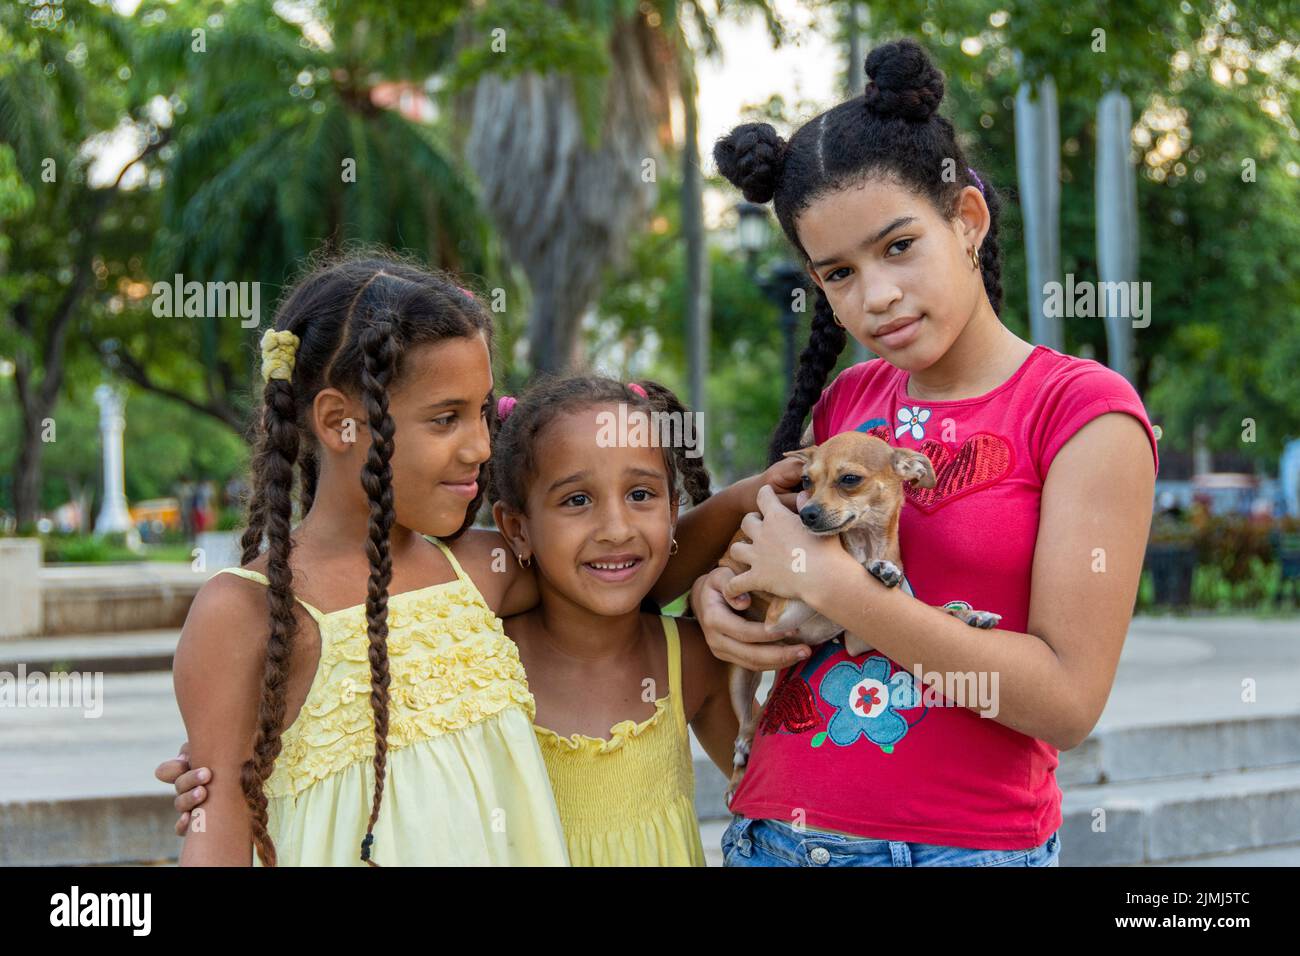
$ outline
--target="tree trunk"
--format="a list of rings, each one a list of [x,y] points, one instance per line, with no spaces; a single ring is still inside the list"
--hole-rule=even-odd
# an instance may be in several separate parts
[[[534,372],[562,371],[575,353],[581,317],[598,293],[605,270],[623,260],[629,238],[653,206],[658,191],[659,121],[665,113],[663,41],[638,13],[612,28],[609,75],[598,143],[588,142],[573,81],[568,76],[526,74],[506,79],[483,76],[470,96],[470,130],[466,143],[467,158],[478,176],[484,202],[512,259],[525,272],[533,296],[528,337]]]
[[[1100,99],[1097,112],[1096,179],[1095,185],[1096,229],[1099,279],[1103,282],[1132,282],[1137,280],[1137,263],[1138,257],[1135,172],[1129,157],[1131,137],[1131,109],[1128,97],[1118,90],[1111,90]],[[1105,316],[1107,338],[1107,365],[1131,381],[1135,381],[1132,315],[1110,316]],[[1106,300],[1098,295],[1099,305]]]
[[[1024,226],[1028,280],[1028,308],[1032,341],[1061,351],[1065,348],[1062,317],[1048,315],[1044,307],[1046,283],[1059,281],[1060,246],[1059,237],[1059,124],[1055,86],[1050,76],[1032,90],[1028,83],[1021,84],[1016,97],[1015,128],[1018,179]]]
[[[683,176],[681,195],[682,212],[681,218],[686,260],[685,316],[687,331],[689,375],[689,400],[692,410],[700,414],[699,420],[707,425],[707,382],[710,343],[710,281],[708,253],[704,232],[701,164],[698,143],[698,113],[693,66],[688,63],[682,71],[681,89],[684,108],[684,142],[682,152]],[[703,431],[697,437],[700,449],[707,448],[706,435]]]

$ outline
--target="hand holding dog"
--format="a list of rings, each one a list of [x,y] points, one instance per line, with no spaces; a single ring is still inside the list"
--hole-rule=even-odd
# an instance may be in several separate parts
[[[723,592],[729,599],[750,591],[763,591],[779,596],[808,602],[814,583],[828,580],[844,563],[846,553],[837,536],[817,536],[807,531],[798,515],[788,509],[768,485],[758,492],[757,501],[760,513],[749,513],[739,526],[752,543],[735,542],[728,551],[732,558],[748,566],[749,570],[730,579],[723,587]]]

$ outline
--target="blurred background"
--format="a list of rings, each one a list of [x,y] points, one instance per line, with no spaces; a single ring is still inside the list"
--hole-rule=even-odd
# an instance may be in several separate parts
[[[1291,111],[1300,69],[1297,5],[1138,0],[1057,5],[989,0],[892,4],[841,0],[174,0],[8,0],[0,6],[0,544],[0,575],[13,608],[0,627],[0,669],[103,671],[124,703],[88,728],[77,713],[0,710],[0,862],[163,860],[174,854],[162,791],[150,771],[182,739],[166,670],[190,596],[211,571],[236,561],[258,334],[309,252],[359,243],[383,244],[462,274],[492,307],[498,330],[498,392],[514,393],[536,372],[580,365],[665,382],[705,415],[707,460],[716,488],[761,469],[810,315],[790,308],[801,268],[771,218],[716,176],[711,144],[739,121],[769,120],[782,134],[866,85],[861,62],[874,43],[910,35],[924,43],[948,79],[945,107],[983,180],[1003,191],[1004,320],[1019,336],[1108,364],[1132,380],[1161,436],[1155,519],[1135,618],[1111,709],[1060,775],[1080,838],[1065,830],[1063,862],[1143,864],[1193,859],[1245,863],[1300,859],[1300,382],[1300,136]],[[1149,282],[1148,322],[1048,315],[1041,289],[1064,280]],[[182,306],[184,282],[257,289],[256,314]],[[720,784],[700,765],[702,819],[716,819]],[[1111,839],[1089,841],[1098,806],[1113,806]],[[840,367],[874,357],[851,344]],[[1238,820],[1226,835],[1214,813]]]

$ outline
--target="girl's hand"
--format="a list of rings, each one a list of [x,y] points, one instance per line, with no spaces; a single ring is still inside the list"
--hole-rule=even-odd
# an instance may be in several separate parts
[[[846,554],[836,535],[819,536],[807,531],[799,517],[781,504],[770,487],[765,487],[758,492],[757,501],[761,514],[748,514],[739,528],[753,543],[735,542],[728,553],[734,559],[750,569],[727,582],[724,591],[727,596],[735,596],[747,591],[760,591],[792,599],[806,599],[812,583],[825,581],[836,571],[835,562]]]
[[[726,597],[723,589],[735,575],[729,568],[719,567],[697,579],[691,591],[690,604],[703,631],[710,650],[716,658],[756,671],[783,669],[807,657],[811,652],[805,645],[789,645],[772,643],[781,639],[782,635],[768,634],[763,623],[750,621],[735,613],[731,607],[743,608],[749,604],[748,594],[742,594],[735,598]]]
[[[757,510],[757,493],[763,485],[770,485],[776,493],[781,502],[789,509],[794,510],[796,506],[796,497],[802,486],[803,463],[793,458],[783,458],[752,479],[755,484],[755,502],[752,510]]]
[[[159,765],[155,771],[156,778],[165,783],[174,784],[177,795],[174,801],[174,807],[180,815],[175,826],[176,835],[183,837],[186,835],[190,821],[190,811],[204,802],[207,797],[207,789],[201,785],[210,782],[212,772],[206,767],[189,770],[189,742],[185,741],[181,746],[178,756]]]

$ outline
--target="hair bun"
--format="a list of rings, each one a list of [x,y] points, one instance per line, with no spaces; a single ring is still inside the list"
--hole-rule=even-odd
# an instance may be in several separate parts
[[[720,173],[741,190],[746,200],[755,203],[766,203],[772,199],[783,170],[786,150],[786,143],[769,123],[751,123],[738,126],[715,144],[713,155]]]
[[[865,93],[866,107],[881,118],[899,117],[914,121],[926,121],[937,111],[945,91],[944,76],[933,64],[924,48],[914,40],[907,39],[880,45],[871,51],[865,62],[865,72],[869,79]]]

